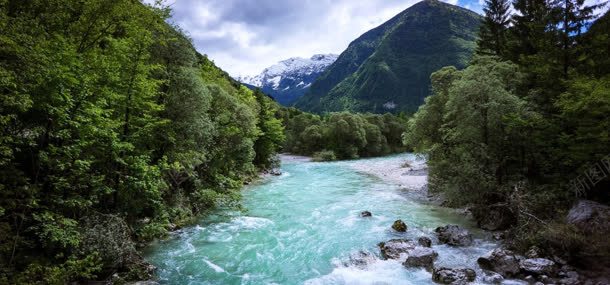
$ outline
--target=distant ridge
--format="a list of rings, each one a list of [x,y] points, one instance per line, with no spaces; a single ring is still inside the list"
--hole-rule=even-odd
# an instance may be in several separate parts
[[[295,106],[306,111],[320,112],[350,110],[350,111],[383,113],[388,112],[413,112],[422,104],[425,97],[429,95],[430,74],[444,66],[453,65],[459,68],[466,66],[475,49],[478,30],[482,17],[474,12],[457,6],[434,0],[425,0],[412,6],[378,27],[367,32],[352,42],[349,46],[338,58],[312,85],[306,94],[295,102]]]

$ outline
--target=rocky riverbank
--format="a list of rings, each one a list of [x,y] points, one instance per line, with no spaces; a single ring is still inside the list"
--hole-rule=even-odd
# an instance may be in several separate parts
[[[477,259],[477,263],[484,276],[477,279],[486,283],[507,284],[564,284],[568,285],[585,284],[609,284],[609,280],[596,272],[588,276],[590,272],[577,269],[558,257],[546,257],[539,254],[539,250],[535,247],[522,255],[506,249],[501,244],[498,248]],[[428,171],[425,159],[417,157],[413,159],[408,159],[398,157],[381,160],[361,160],[349,165],[357,171],[375,176],[390,184],[398,185],[410,196],[419,200],[439,205],[444,201],[441,197],[429,194],[427,185]],[[424,267],[430,271],[434,282],[446,284],[462,284],[475,281],[475,271],[470,268],[457,268],[435,267],[434,262],[439,255],[433,250],[424,249],[414,241],[403,239],[395,239],[380,243],[381,256],[385,258],[404,259],[403,265],[407,267],[419,266]],[[596,203],[583,200],[574,206],[567,218],[569,222],[579,227],[587,226],[608,231],[608,208]],[[468,231],[453,225],[449,225],[445,227],[439,227],[436,231],[438,236],[432,238],[440,243],[460,247],[470,246],[471,242],[462,242],[472,238]],[[479,220],[479,227],[485,230],[496,230],[506,221],[494,217],[501,211],[490,205],[488,210],[487,217]],[[498,240],[503,239],[503,232],[493,232],[493,237]],[[507,219],[508,215],[500,215]],[[460,241],[455,243],[453,239]],[[427,237],[421,237],[426,239],[431,240]]]

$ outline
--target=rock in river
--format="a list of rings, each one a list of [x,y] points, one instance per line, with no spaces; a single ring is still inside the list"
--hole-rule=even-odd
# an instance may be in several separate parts
[[[520,269],[519,259],[518,259],[513,252],[505,249],[495,249],[480,258],[479,257],[477,261],[479,265],[482,269],[489,270],[498,273],[504,277],[511,277],[519,273]]]
[[[387,259],[396,259],[400,258],[400,254],[407,253],[418,246],[414,242],[404,239],[393,239],[386,242],[382,242],[378,244],[380,248],[382,256]]]
[[[433,270],[432,280],[438,283],[445,284],[465,284],[474,281],[476,278],[476,274],[474,270],[467,268],[454,268],[440,267]]]
[[[420,246],[427,247],[431,247],[432,243],[431,239],[427,237],[419,237],[418,239],[418,243]]]
[[[485,282],[495,284],[499,284],[503,282],[504,280],[504,278],[499,274],[495,272],[489,271],[484,271],[484,275],[482,276],[482,280]]]
[[[456,225],[447,225],[445,226],[436,228],[435,232],[437,233],[440,242],[455,246],[468,246],[472,244],[473,240],[472,236],[467,230],[460,227]]]
[[[372,215],[373,214],[369,211],[364,211],[360,213],[361,217],[371,217]]]
[[[414,249],[409,251],[408,252],[408,256],[406,260],[403,265],[407,267],[423,267],[429,269],[433,267],[434,260],[436,259],[438,255],[435,251],[430,248],[426,247],[418,247]]]
[[[393,223],[392,228],[393,229],[399,232],[406,232],[407,230],[407,225],[401,220],[397,220]]]

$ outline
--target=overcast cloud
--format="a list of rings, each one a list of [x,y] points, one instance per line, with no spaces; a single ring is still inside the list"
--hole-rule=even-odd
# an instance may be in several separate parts
[[[170,0],[165,2],[173,9],[172,21],[180,26],[192,39],[198,51],[207,55],[220,67],[228,72],[233,76],[258,74],[265,68],[279,61],[292,57],[307,57],[321,53],[341,53],[350,42],[365,32],[381,24],[420,0]],[[482,0],[445,0],[452,4],[456,4],[480,13]],[[149,3],[154,0],[144,0]]]

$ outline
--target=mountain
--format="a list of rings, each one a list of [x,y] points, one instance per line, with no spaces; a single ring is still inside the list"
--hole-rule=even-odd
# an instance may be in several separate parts
[[[317,54],[308,59],[296,57],[281,61],[274,65],[263,70],[261,74],[251,77],[238,77],[236,79],[251,88],[252,86],[260,88],[263,92],[270,95],[278,102],[283,105],[290,105],[297,99],[306,93],[314,80],[321,74],[337,59],[338,55],[332,54]]]
[[[295,106],[306,111],[320,112],[348,110],[362,112],[414,112],[423,102],[424,98],[430,94],[430,74],[442,67],[451,65],[461,68],[466,66],[475,49],[478,30],[482,17],[474,12],[463,8],[435,0],[425,0],[412,6],[378,27],[367,32],[352,42],[338,58],[313,84],[305,95],[296,101]]]

